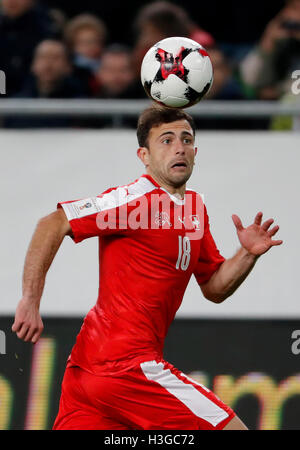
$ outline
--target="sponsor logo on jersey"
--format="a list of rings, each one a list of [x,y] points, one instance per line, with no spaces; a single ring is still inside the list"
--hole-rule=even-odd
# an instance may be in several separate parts
[[[195,230],[200,230],[201,224],[200,219],[199,221],[199,216],[197,215],[192,215],[191,214],[190,219],[193,225]]]

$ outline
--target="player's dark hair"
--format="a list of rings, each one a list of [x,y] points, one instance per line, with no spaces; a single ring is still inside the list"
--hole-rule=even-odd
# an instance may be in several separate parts
[[[195,124],[193,119],[191,116],[181,109],[177,109],[169,108],[161,106],[155,104],[142,112],[139,118],[137,128],[137,136],[138,142],[140,147],[148,147],[148,138],[150,130],[154,127],[158,127],[162,124],[169,123],[180,120],[186,120],[190,125],[193,131],[195,137]]]

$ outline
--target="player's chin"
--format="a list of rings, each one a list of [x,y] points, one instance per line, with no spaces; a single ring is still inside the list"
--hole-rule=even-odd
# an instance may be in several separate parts
[[[191,171],[186,167],[182,167],[178,168],[177,167],[175,168],[171,168],[169,172],[169,177],[173,184],[177,187],[179,187],[183,185],[187,182],[191,175]]]

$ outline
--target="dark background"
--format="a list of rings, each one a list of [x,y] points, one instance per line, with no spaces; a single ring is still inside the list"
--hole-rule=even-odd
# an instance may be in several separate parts
[[[186,374],[194,371],[203,372],[208,376],[209,380],[207,387],[212,388],[215,375],[230,375],[236,379],[250,373],[262,373],[272,378],[276,385],[291,376],[300,375],[300,355],[294,355],[291,350],[292,341],[291,337],[293,330],[300,329],[300,320],[240,320],[176,319],[171,326],[166,342],[164,358]],[[0,318],[0,329],[5,331],[7,339],[6,355],[0,355],[0,375],[10,382],[14,393],[13,406],[9,429],[23,429],[28,399],[29,382],[32,369],[32,345],[19,340],[10,330],[13,317]],[[52,338],[55,342],[55,359],[51,381],[50,401],[47,428],[51,428],[57,412],[61,383],[67,358],[82,324],[82,320],[78,318],[45,318],[43,338]],[[258,429],[261,416],[261,404],[256,396],[247,394],[241,397],[234,406],[234,409],[250,429]],[[280,429],[300,429],[300,394],[295,394],[285,402],[282,412]],[[45,371],[50,370],[48,366]]]
[[[185,1],[173,1],[172,3],[177,4],[185,8],[189,15],[196,23],[214,36],[216,40],[229,43],[251,43],[258,40],[266,25],[285,4],[285,0],[253,0],[249,1],[229,0],[225,1],[221,0],[197,1],[187,0]],[[134,40],[134,34],[132,28],[132,24],[137,13],[142,6],[152,2],[134,0],[124,1],[120,0],[106,1],[85,0],[84,3],[76,1],[62,0],[42,0],[41,3],[50,7],[63,10],[68,18],[81,13],[86,12],[94,13],[100,16],[108,26],[111,41],[118,41],[132,44]]]

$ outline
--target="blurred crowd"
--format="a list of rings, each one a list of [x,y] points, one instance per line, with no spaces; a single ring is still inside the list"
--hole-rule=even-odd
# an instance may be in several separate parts
[[[17,98],[100,98],[131,99],[146,98],[139,77],[141,61],[147,50],[158,41],[169,36],[182,36],[189,37],[203,45],[208,51],[214,67],[214,84],[206,98],[222,100],[232,100],[255,99],[289,101],[292,81],[291,76],[292,72],[300,69],[300,0],[286,0],[284,6],[266,27],[260,40],[252,46],[246,54],[238,58],[230,57],[209,31],[202,28],[191,19],[184,8],[167,1],[156,1],[148,3],[137,12],[131,25],[136,33],[134,45],[128,46],[121,42],[114,42],[112,35],[108,41],[108,31],[105,22],[98,16],[86,12],[68,19],[62,11],[48,8],[37,0],[0,0],[0,69],[6,73],[6,97]],[[29,118],[11,117],[4,122],[6,127],[49,126],[68,126],[68,120],[61,118]]]

